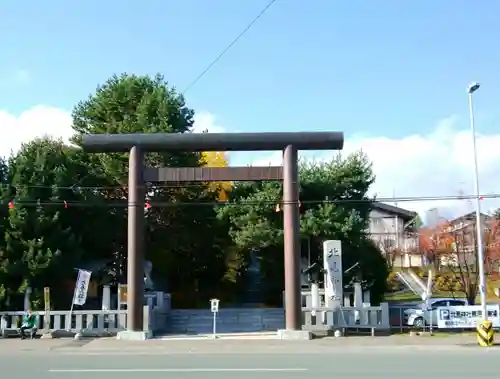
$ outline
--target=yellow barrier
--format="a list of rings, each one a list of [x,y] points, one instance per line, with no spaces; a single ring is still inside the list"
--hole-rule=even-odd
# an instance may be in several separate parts
[[[478,324],[476,329],[477,335],[478,345],[486,347],[493,346],[494,342],[494,332],[492,322],[488,320],[484,320]]]

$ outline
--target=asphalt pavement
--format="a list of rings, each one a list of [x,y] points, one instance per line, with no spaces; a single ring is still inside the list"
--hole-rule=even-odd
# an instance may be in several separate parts
[[[3,377],[22,379],[32,378],[43,379],[69,378],[82,379],[98,377],[112,379],[123,378],[160,379],[235,378],[242,379],[257,378],[310,378],[316,375],[327,375],[338,378],[359,378],[382,379],[419,378],[429,375],[436,378],[461,379],[480,376],[484,378],[498,378],[500,369],[498,363],[500,356],[500,347],[484,349],[471,345],[432,344],[428,345],[366,345],[349,342],[345,343],[329,340],[302,342],[280,341],[150,341],[131,343],[119,341],[99,342],[60,341],[47,344],[42,341],[0,341],[0,362]]]

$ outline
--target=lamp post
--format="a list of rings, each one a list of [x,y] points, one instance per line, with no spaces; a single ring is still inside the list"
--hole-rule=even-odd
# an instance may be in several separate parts
[[[468,88],[469,110],[470,125],[472,136],[474,167],[474,181],[475,189],[476,211],[476,225],[477,255],[479,275],[480,297],[482,309],[483,319],[487,320],[488,316],[486,298],[486,288],[484,266],[484,258],[483,235],[481,224],[481,210],[478,171],[477,151],[476,144],[476,136],[474,119],[473,98],[472,94],[480,88],[480,83],[474,82]]]

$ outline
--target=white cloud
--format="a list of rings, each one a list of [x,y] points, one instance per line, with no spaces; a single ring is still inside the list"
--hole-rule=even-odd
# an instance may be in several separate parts
[[[377,178],[372,190],[379,198],[406,197],[457,196],[461,193],[473,194],[473,167],[471,143],[471,136],[469,130],[456,130],[456,117],[450,117],[438,123],[433,132],[427,135],[411,135],[397,139],[383,137],[355,136],[346,138],[344,154],[362,149],[372,161]],[[72,134],[70,113],[60,109],[46,106],[36,106],[16,116],[0,110],[0,124],[2,128],[2,138],[0,138],[0,155],[4,156],[18,149],[22,143],[44,135],[59,137],[67,140]],[[500,133],[490,135],[478,135],[477,142],[481,193],[486,195],[500,192],[496,182],[500,172]],[[400,207],[415,210],[421,213],[433,207],[438,207],[442,216],[451,217],[474,209],[473,201],[424,201],[398,202]],[[236,155],[231,154],[231,161],[235,157],[239,164],[267,165],[272,164],[281,164],[281,152],[274,152],[257,161],[253,155],[246,152]],[[206,111],[196,115],[194,131],[224,132],[224,128],[216,123],[214,116]],[[489,210],[499,205],[497,200],[482,200],[483,210]],[[328,159],[332,153],[319,152],[313,156],[318,159]],[[311,154],[305,154],[304,157],[311,157]]]
[[[212,133],[219,133],[224,132],[224,128],[222,126],[215,124],[215,117],[213,114],[206,112],[195,113],[193,132],[197,133],[201,133],[205,131]]]
[[[0,156],[4,157],[10,155],[11,151],[17,151],[23,142],[27,142],[37,137],[48,136],[58,138],[62,138],[67,142],[74,132],[71,127],[72,121],[70,113],[62,109],[43,105],[39,105],[21,113],[20,115],[16,116],[4,110],[0,110],[0,124],[1,128],[0,149]],[[215,124],[215,120],[214,116],[207,112],[203,112],[195,116],[195,121],[194,132],[200,132],[207,130],[210,132],[221,132],[225,130],[220,126]]]
[[[0,156],[6,156],[10,155],[11,151],[17,151],[23,142],[27,142],[37,137],[50,136],[58,138],[62,138],[67,141],[72,134],[72,130],[71,125],[72,121],[69,113],[61,109],[42,105],[39,105],[28,110],[17,116],[11,114],[6,111],[0,110],[0,123],[1,127],[0,150]]]
[[[398,139],[383,137],[360,137],[346,138],[344,154],[361,150],[365,152],[373,163],[373,167],[377,178],[372,191],[380,198],[429,197],[469,195],[474,194],[473,179],[472,141],[470,130],[455,130],[456,117],[450,117],[438,123],[433,132],[427,135],[411,135]],[[498,193],[497,178],[500,174],[500,135],[477,135],[478,162],[481,193],[485,195]],[[474,209],[474,200],[434,200],[432,201],[399,201],[398,206],[417,211],[423,215],[428,209],[437,207],[442,217],[454,217]],[[276,152],[266,158],[255,161],[253,165],[281,164],[281,152]],[[482,200],[483,211],[488,211],[500,205],[497,200]],[[332,154],[318,153],[313,157],[326,160]],[[303,158],[311,157],[304,153]]]
[[[377,179],[374,189],[380,197],[392,197],[394,192],[397,197],[423,196],[427,197],[469,195],[474,193],[474,170],[472,144],[472,137],[469,130],[455,130],[457,120],[454,116],[439,122],[434,131],[428,135],[413,135],[400,139],[390,139],[382,137],[348,140],[346,144],[346,152],[362,149],[372,159]],[[500,171],[500,134],[495,135],[477,135],[478,162],[481,194],[495,194],[497,188],[496,179]],[[469,200],[455,201],[407,202],[399,205],[422,212],[432,207],[441,207],[443,216],[452,217],[474,210],[473,202]],[[499,203],[494,200],[486,200],[481,203],[485,212]]]

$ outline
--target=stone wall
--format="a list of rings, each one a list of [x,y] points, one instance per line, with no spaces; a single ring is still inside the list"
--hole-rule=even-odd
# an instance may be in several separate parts
[[[229,308],[225,309],[221,309],[217,315],[217,333],[244,333],[268,331],[274,331],[284,328],[284,310],[281,308]],[[167,316],[167,321],[166,332],[170,334],[205,334],[212,333],[213,325],[213,315],[209,309],[205,310],[195,309],[172,309]]]

